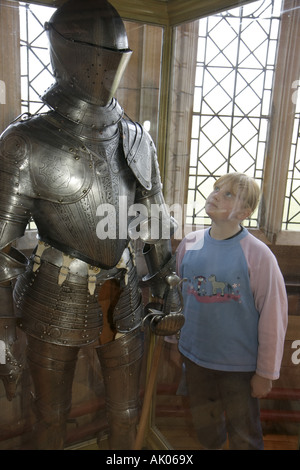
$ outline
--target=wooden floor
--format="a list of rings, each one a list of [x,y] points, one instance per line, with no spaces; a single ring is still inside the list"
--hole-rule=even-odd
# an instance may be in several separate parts
[[[162,450],[169,449],[179,451],[190,451],[201,450],[197,437],[192,424],[192,419],[188,409],[187,399],[184,396],[170,395],[168,391],[164,394],[162,389],[160,394],[156,396],[155,405],[153,402],[153,409],[155,409],[155,431],[149,433],[143,448],[150,450]],[[300,450],[300,422],[298,427],[296,424],[292,429],[289,434],[285,433],[285,427],[279,427],[280,431],[274,432],[274,426],[263,426],[264,432],[264,450]],[[96,440],[92,440],[73,447],[71,449],[82,450],[99,450]],[[109,450],[108,443],[105,438],[101,441],[100,450]],[[160,437],[153,439],[153,434]]]
[[[168,440],[172,445],[175,450],[192,450],[199,449],[199,445],[195,436],[191,432],[186,429],[179,430],[167,428],[162,427],[161,430]],[[264,446],[265,450],[299,450],[298,436],[270,435],[266,435],[264,438]]]
[[[298,440],[298,436],[269,435],[266,435],[264,439],[265,450],[290,450],[299,450]],[[175,450],[200,450],[196,442],[190,439],[189,438],[188,442],[185,434],[181,435],[177,434],[175,437],[174,432],[170,432],[170,437],[172,441],[176,444],[173,448]],[[69,448],[69,450],[99,450],[96,440],[92,440],[73,447]]]
[[[264,437],[265,450],[300,450],[299,444],[299,440],[298,436],[293,436],[273,435],[268,435]]]
[[[162,419],[157,420],[158,427],[160,431],[166,438],[171,445],[176,450],[193,450],[197,449],[200,450],[200,448],[196,435],[190,422],[183,419],[166,419],[168,420]],[[264,434],[264,450],[300,450],[300,430],[298,435]]]
[[[193,431],[185,426],[177,426],[165,424],[160,426],[159,430],[170,445],[170,449],[180,451],[180,450],[184,451],[201,450],[196,437]],[[264,446],[265,450],[300,450],[299,445],[299,436],[271,434],[264,436]],[[70,447],[69,450],[99,450],[99,447],[95,439],[87,442]],[[103,443],[100,450],[107,450],[108,448],[106,443]]]

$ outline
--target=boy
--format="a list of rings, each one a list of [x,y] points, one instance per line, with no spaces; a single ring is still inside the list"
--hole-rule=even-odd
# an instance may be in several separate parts
[[[287,299],[284,281],[275,257],[266,245],[249,233],[241,224],[256,208],[259,198],[259,188],[255,181],[244,174],[225,174],[215,182],[213,191],[207,198],[205,209],[212,222],[209,229],[190,233],[179,245],[177,255],[177,269],[180,276],[186,279],[183,285],[185,323],[180,334],[179,349],[183,356],[186,369],[186,376],[192,414],[200,443],[207,449],[217,449],[222,447],[228,437],[230,449],[263,449],[263,440],[260,419],[259,400],[270,392],[273,380],[278,379],[283,352],[285,334],[287,325]],[[198,283],[199,275],[202,280],[200,290]]]

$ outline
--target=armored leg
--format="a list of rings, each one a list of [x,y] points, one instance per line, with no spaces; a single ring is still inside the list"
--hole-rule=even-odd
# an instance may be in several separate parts
[[[136,433],[136,427],[138,419],[139,383],[140,369],[143,350],[142,334],[139,327],[125,335],[113,341],[103,345],[96,349],[100,362],[102,370],[106,394],[106,405],[110,431],[109,442],[110,448],[116,450],[132,449],[135,441]]]
[[[37,417],[37,422],[33,442],[34,450],[60,450],[64,448],[65,435],[66,431],[66,420],[71,407],[72,385],[78,352],[78,348],[72,347],[66,347],[48,343],[29,337],[27,358],[35,390],[35,409]]]

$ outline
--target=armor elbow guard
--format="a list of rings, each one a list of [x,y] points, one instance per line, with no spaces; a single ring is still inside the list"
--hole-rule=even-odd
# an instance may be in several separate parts
[[[148,270],[148,274],[142,279],[151,289],[152,296],[163,299],[166,288],[166,277],[175,272],[176,259],[174,255],[171,254],[171,242],[167,243],[158,243],[154,245],[145,245],[143,253]]]
[[[150,281],[151,290],[154,296],[162,298],[165,290],[165,282],[160,282],[167,276],[175,271],[175,258],[172,253],[171,239],[178,225],[175,219],[169,215],[166,205],[164,203],[159,205],[151,204],[151,209],[147,211],[152,216],[148,220],[144,220],[140,227],[140,238],[144,243],[143,254],[149,273],[144,280]],[[152,209],[154,205],[155,210]]]
[[[0,264],[1,268],[0,273],[0,284],[5,282],[10,281],[16,278],[25,271],[27,263],[27,259],[24,254],[19,251],[13,247],[10,247],[10,251],[6,254],[4,251],[0,251]]]

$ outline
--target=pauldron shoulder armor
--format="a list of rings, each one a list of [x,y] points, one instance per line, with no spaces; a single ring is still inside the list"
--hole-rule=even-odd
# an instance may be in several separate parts
[[[140,124],[128,120],[122,119],[120,124],[123,140],[123,148],[126,160],[133,173],[142,186],[147,190],[150,190],[152,186],[151,177],[152,158],[154,154],[156,154],[155,146],[150,136]]]
[[[40,117],[36,117],[11,125],[3,136],[1,153],[19,166],[19,170],[21,177],[19,183],[19,193],[34,198],[41,198],[52,202],[67,203],[75,202],[83,197],[90,189],[93,179],[92,173],[90,169],[91,163],[89,154],[79,147],[78,142],[72,142],[72,137],[63,135],[58,129],[46,122]]]

